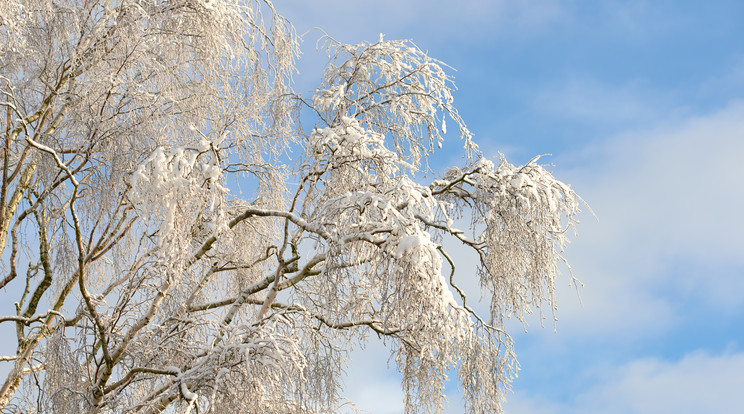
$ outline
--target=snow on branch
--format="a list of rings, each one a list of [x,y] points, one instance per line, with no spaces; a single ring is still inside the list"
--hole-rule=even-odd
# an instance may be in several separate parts
[[[360,43],[356,45],[342,45],[328,39],[328,48],[333,60],[327,70],[322,86],[317,90],[312,104],[320,110],[329,127],[335,126],[343,117],[356,118],[369,129],[385,135],[393,141],[393,147],[400,157],[418,168],[424,158],[436,148],[440,146],[446,132],[446,117],[451,118],[457,124],[468,155],[477,150],[477,146],[472,140],[472,135],[452,104],[454,84],[444,69],[444,64],[430,57],[411,42],[397,40],[386,41],[381,38],[377,43]]]

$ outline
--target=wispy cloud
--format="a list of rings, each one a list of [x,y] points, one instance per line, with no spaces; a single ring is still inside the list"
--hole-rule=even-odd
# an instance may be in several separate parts
[[[570,247],[567,256],[579,278],[585,282],[583,308],[564,293],[561,297],[559,329],[587,335],[614,335],[620,338],[634,337],[665,329],[680,322],[678,309],[687,299],[720,311],[744,308],[744,296],[732,293],[744,289],[742,248],[744,240],[739,218],[744,201],[744,187],[740,183],[744,173],[744,164],[740,160],[744,150],[744,104],[736,103],[713,114],[643,131],[625,133],[583,154],[582,167],[571,171],[556,171],[557,176],[571,183],[599,215],[596,223],[588,214],[579,229],[579,237]]]
[[[587,389],[570,401],[557,402],[519,392],[512,396],[506,406],[507,412],[514,414],[585,414],[601,412],[607,414],[654,414],[662,412],[671,412],[679,414],[729,414],[739,413],[744,403],[744,396],[741,392],[744,382],[741,373],[744,368],[744,353],[727,353],[719,355],[711,355],[704,353],[692,353],[677,361],[666,361],[654,358],[638,359],[619,366],[606,368],[599,374],[595,385]]]
[[[600,124],[614,127],[648,121],[666,116],[672,102],[662,102],[659,96],[654,96],[642,80],[623,84],[609,84],[598,80],[573,78],[563,80],[537,94],[532,104],[537,110],[550,116],[566,119],[588,125],[595,125]]]

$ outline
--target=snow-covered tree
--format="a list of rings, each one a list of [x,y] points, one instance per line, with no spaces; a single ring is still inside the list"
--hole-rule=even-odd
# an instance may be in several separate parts
[[[555,281],[567,232],[575,223],[581,199],[534,160],[521,167],[483,156],[453,105],[451,80],[443,65],[406,40],[344,45],[327,38],[328,65],[314,96],[302,96],[291,89],[299,37],[268,0],[1,0],[0,5],[0,123],[1,134],[0,243],[2,266],[0,300],[9,314],[0,317],[1,341],[17,350],[0,358],[0,408],[4,412],[173,412],[250,413],[335,412],[342,409],[342,371],[351,349],[373,335],[383,338],[403,378],[406,412],[442,412],[445,376],[457,371],[468,413],[497,412],[516,368],[512,343],[504,329],[506,318],[520,319],[546,304],[553,313]],[[464,148],[462,165],[437,175],[427,162],[445,138],[447,121],[458,129]],[[491,302],[479,316],[461,283],[476,278]],[[475,275],[467,274],[448,248],[457,245],[473,251],[480,259]]]

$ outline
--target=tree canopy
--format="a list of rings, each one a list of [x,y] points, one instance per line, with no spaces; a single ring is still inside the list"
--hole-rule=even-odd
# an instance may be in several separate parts
[[[0,201],[1,302],[16,304],[11,314],[0,316],[2,334],[16,336],[16,353],[0,357],[0,366],[7,374],[0,388],[2,412],[239,412],[252,413],[335,412],[342,409],[342,370],[351,348],[373,335],[383,338],[402,376],[406,412],[442,412],[446,373],[457,370],[468,413],[498,412],[516,365],[511,337],[504,331],[507,318],[520,319],[546,305],[553,313],[555,280],[569,230],[574,226],[581,201],[569,186],[557,180],[535,159],[520,167],[482,154],[453,104],[453,83],[446,66],[407,41],[385,40],[348,45],[324,38],[330,61],[312,97],[293,91],[299,37],[269,1],[187,0],[7,0],[0,3],[0,94],[2,145]],[[462,164],[440,173],[430,170],[428,157],[456,134],[464,147]],[[474,276],[491,301],[486,312],[477,313],[460,284]],[[479,259],[476,276],[460,272],[460,260],[447,247],[457,245],[472,250]],[[457,130],[447,134],[447,121]]]

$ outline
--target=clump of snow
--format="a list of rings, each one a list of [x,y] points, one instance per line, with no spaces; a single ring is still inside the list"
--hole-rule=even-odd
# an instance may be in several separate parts
[[[422,234],[416,234],[403,237],[399,242],[394,254],[397,257],[401,257],[407,252],[418,247],[427,245],[430,241],[426,235]]]
[[[158,240],[165,253],[182,254],[187,240],[183,234],[197,224],[195,220],[204,220],[206,226],[212,234],[218,234],[227,228],[227,217],[224,211],[224,196],[229,192],[222,182],[223,178],[222,171],[216,156],[210,156],[207,148],[214,150],[215,144],[202,139],[198,149],[178,147],[169,150],[159,147],[131,174],[129,181],[131,187],[129,198],[134,205],[159,228]]]

